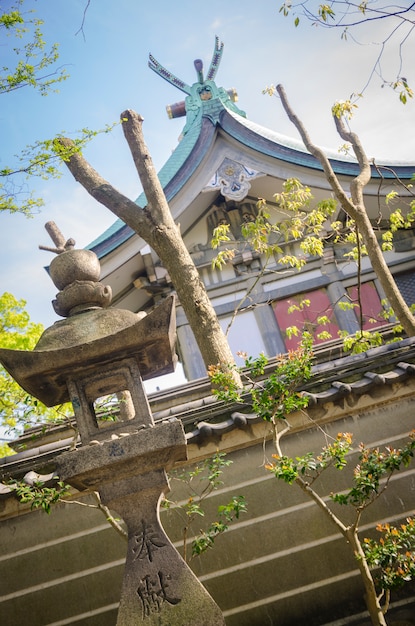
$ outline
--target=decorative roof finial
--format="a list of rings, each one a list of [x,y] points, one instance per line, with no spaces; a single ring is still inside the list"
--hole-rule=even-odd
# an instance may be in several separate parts
[[[67,241],[54,222],[50,221],[45,224],[46,229],[56,246],[55,248],[46,246],[39,246],[39,248],[56,254],[49,266],[49,274],[56,287],[60,290],[52,304],[56,313],[63,317],[69,317],[82,312],[108,307],[111,302],[112,294],[111,287],[103,285],[99,282],[101,268],[97,256],[91,250],[74,250],[75,242],[71,237]]]
[[[41,245],[39,245],[39,249],[51,252],[58,254],[61,254],[66,251],[73,249],[76,243],[74,239],[70,238],[66,240],[61,231],[53,221],[50,221],[45,224],[45,228],[47,231],[56,247],[55,248]]]
[[[164,67],[149,53],[149,67],[164,79],[171,84],[191,96],[191,86],[186,83],[177,77]],[[207,75],[207,80],[214,80],[221,60],[224,46],[223,42],[219,42],[219,39],[216,35],[215,40],[215,45],[212,58]],[[203,62],[198,58],[194,63],[198,76],[198,82],[202,84],[204,83],[203,74]]]
[[[210,66],[208,72],[207,76],[207,80],[214,80],[216,74],[219,67],[223,52],[224,47],[224,43],[221,41],[219,46],[219,39],[216,35],[215,40],[215,45],[213,54]]]
[[[194,62],[194,66],[196,70],[198,78],[199,83],[203,84],[204,80],[203,75],[203,61],[200,59],[196,59]]]
[[[200,122],[203,116],[209,118],[214,125],[218,122],[221,111],[226,108],[241,116],[246,117],[245,112],[236,107],[237,96],[236,91],[232,89],[227,91],[223,88],[217,86],[214,80],[223,54],[224,45],[216,35],[214,49],[207,76],[203,76],[203,63],[201,59],[195,59],[194,64],[197,75],[197,81],[191,86],[178,78],[165,68],[150,54],[149,59],[149,67],[168,82],[188,94],[184,102],[178,102],[166,107],[168,118],[187,116],[186,124],[178,140],[183,138],[194,124]]]
[[[182,91],[187,94],[191,94],[191,87],[186,83],[177,77],[165,68],[149,53],[149,60],[148,64],[151,69],[168,82]]]

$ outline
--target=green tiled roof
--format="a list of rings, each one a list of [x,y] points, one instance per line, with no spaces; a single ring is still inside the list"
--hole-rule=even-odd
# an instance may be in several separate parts
[[[159,178],[169,202],[189,179],[212,144],[217,125],[228,135],[248,147],[262,154],[270,156],[278,160],[322,171],[321,163],[306,150],[301,142],[281,135],[246,119],[245,114],[232,103],[228,104],[223,98],[216,97],[203,103],[197,112],[188,117],[183,137],[159,173]],[[135,232],[118,219],[114,224],[88,246],[101,258],[129,239]],[[325,150],[336,173],[355,177],[359,171],[356,159],[348,156],[341,157],[333,151]],[[393,163],[392,168],[401,179],[410,179],[414,171],[415,165]],[[146,205],[146,198],[143,192],[136,200],[138,210]],[[374,168],[371,175],[377,179],[380,173]],[[387,178],[395,175],[384,171],[383,176]]]

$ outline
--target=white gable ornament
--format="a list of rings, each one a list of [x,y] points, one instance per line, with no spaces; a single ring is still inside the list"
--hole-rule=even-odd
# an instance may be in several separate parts
[[[225,158],[207,186],[202,191],[209,191],[213,189],[220,189],[221,193],[225,198],[240,201],[246,197],[251,187],[249,180],[261,175],[258,171],[251,169],[240,163],[227,158]]]

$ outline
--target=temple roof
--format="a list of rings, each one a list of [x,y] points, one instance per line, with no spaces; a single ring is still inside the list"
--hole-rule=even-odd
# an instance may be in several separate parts
[[[196,114],[186,101],[187,121],[180,140],[177,146],[158,174],[168,202],[172,201],[175,196],[183,189],[205,157],[211,152],[219,136],[226,136],[229,140],[238,142],[242,150],[247,149],[253,150],[261,157],[270,157],[281,163],[322,173],[322,167],[315,157],[307,151],[301,141],[290,138],[247,119],[244,113],[235,106],[229,97],[224,97],[225,90],[216,87],[214,81],[208,81],[215,95],[211,100],[200,103],[200,107]],[[118,220],[88,246],[101,258],[129,239],[135,233],[120,220]],[[325,149],[335,173],[344,176],[356,176],[359,171],[356,159],[347,155],[340,156],[337,151]],[[392,162],[383,164],[387,166],[380,175],[378,168],[372,167],[372,179],[381,179],[395,178],[395,174],[404,181],[411,178],[415,168],[413,164]],[[137,205],[143,208],[146,204],[146,196],[142,193],[136,200]]]

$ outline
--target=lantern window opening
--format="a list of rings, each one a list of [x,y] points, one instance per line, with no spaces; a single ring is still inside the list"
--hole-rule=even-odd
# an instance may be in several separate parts
[[[89,404],[91,412],[95,418],[96,424],[98,428],[102,428],[118,422],[125,422],[135,418],[135,413],[133,407],[133,403],[130,391],[124,388],[123,390],[103,395],[97,398]]]

